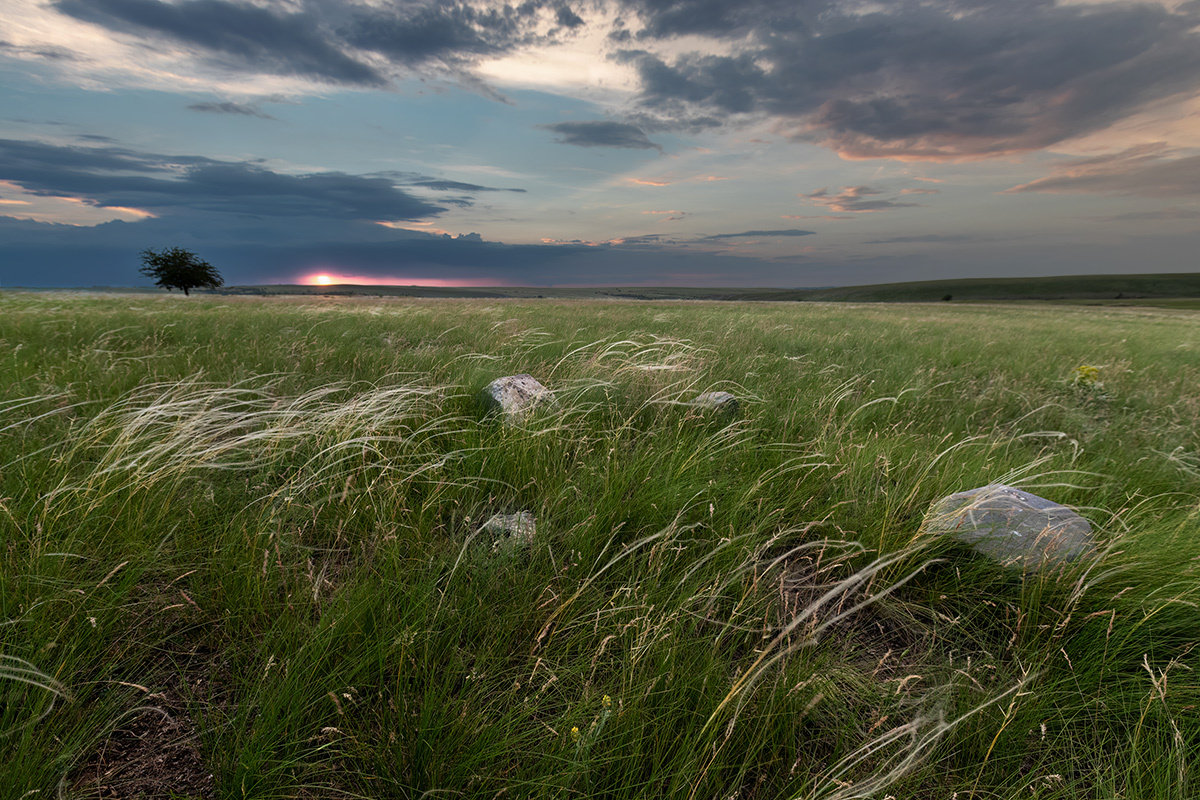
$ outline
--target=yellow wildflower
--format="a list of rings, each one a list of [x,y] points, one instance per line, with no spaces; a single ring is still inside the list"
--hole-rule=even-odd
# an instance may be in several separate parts
[[[1097,388],[1101,385],[1099,381],[1100,373],[1099,368],[1089,365],[1080,365],[1074,369],[1073,383],[1078,386],[1093,387]]]

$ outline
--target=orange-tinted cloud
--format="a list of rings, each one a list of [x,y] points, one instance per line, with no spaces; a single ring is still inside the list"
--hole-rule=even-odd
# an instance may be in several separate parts
[[[883,190],[878,190],[868,186],[843,186],[838,194],[830,195],[827,188],[823,188],[814,193],[798,195],[801,197],[840,213],[868,213],[907,207],[913,207],[918,204],[885,199],[873,199],[884,194]]]
[[[105,209],[124,214],[127,214],[142,219],[150,219],[157,218],[157,215],[141,209],[123,206],[101,206]]]
[[[400,230],[407,230],[441,236],[452,236],[451,232],[443,228],[432,227],[432,223],[426,222],[403,223],[395,222],[382,221],[374,223],[380,226]]]
[[[1136,195],[1148,197],[1169,197],[1200,196],[1200,156],[1178,157],[1162,143],[1138,146],[1116,153],[1074,160],[1058,166],[1046,177],[1007,189],[1004,193],[1038,192],[1053,193],[1094,193]]]

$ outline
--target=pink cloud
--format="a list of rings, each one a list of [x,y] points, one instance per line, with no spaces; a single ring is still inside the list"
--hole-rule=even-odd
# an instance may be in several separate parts
[[[840,213],[868,213],[906,207],[913,207],[918,204],[885,199],[871,199],[884,194],[883,190],[878,190],[868,186],[843,186],[838,194],[830,195],[828,189],[823,188],[814,193],[798,195],[801,197]]]

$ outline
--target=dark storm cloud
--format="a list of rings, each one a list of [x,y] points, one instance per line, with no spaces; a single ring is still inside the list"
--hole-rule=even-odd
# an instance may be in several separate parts
[[[539,26],[546,11],[560,30],[574,31],[586,23],[567,3],[550,0],[523,0],[517,3],[497,2],[404,2],[369,8],[357,6],[350,12],[351,20],[338,28],[348,45],[380,54],[393,63],[412,68],[428,63],[441,66],[466,67],[480,57],[503,54],[519,46],[550,42],[555,39],[556,31],[540,32]]]
[[[160,37],[216,55],[238,58],[246,68],[273,74],[302,76],[326,82],[355,85],[384,85],[387,78],[374,68],[347,54],[316,17],[303,13],[277,13],[262,7],[223,0],[189,0],[177,4],[154,0],[54,0],[53,6],[62,13],[116,32],[151,38]]]
[[[558,133],[557,143],[586,147],[603,147],[637,149],[653,149],[662,150],[661,146],[649,140],[644,131],[634,125],[609,121],[579,121],[550,124],[539,127]]]
[[[784,229],[780,230],[755,230],[736,233],[726,233],[709,235],[702,238],[703,241],[753,237],[794,237],[810,235],[814,235],[815,232],[806,230],[796,229]]]
[[[800,194],[801,197],[840,213],[862,213],[882,211],[898,208],[915,207],[920,204],[883,199],[872,199],[885,193],[867,186],[858,186],[854,187],[843,187],[837,195],[830,195],[826,187],[810,194]]]
[[[1162,145],[1147,145],[1132,148],[1118,153],[1071,161],[1057,167],[1046,177],[1008,189],[1006,193],[1036,192],[1055,193],[1094,193],[1131,195],[1147,197],[1179,197],[1200,195],[1200,156],[1176,157]]]
[[[805,25],[805,21],[835,4],[826,0],[762,0],[738,3],[733,0],[622,0],[621,6],[636,13],[646,24],[636,38],[647,39],[669,38],[684,35],[697,35],[739,38],[766,25],[781,24],[788,28]]]
[[[55,145],[32,141],[4,139],[0,144],[0,179],[24,183],[31,182],[41,188],[53,181],[55,175],[61,173],[64,180],[87,180],[87,176],[118,172],[165,173],[176,167],[209,163],[209,159],[198,157],[176,158],[169,160],[165,157],[141,153],[117,147],[95,147]]]
[[[189,49],[215,66],[269,74],[299,76],[322,82],[355,86],[384,86],[397,73],[430,67],[444,75],[447,66],[461,83],[500,98],[469,70],[482,57],[500,55],[521,46],[549,42],[581,28],[586,22],[563,0],[523,0],[519,2],[424,2],[420,0],[370,5],[344,0],[252,3],[238,0],[52,0],[52,6],[62,14],[151,42],[161,39]]]
[[[415,220],[440,213],[445,210],[401,191],[389,178],[351,175],[335,172],[300,175],[280,174],[251,163],[222,161],[194,156],[179,157],[137,152],[117,147],[84,147],[0,139],[0,178],[37,195],[78,198],[95,206],[139,208],[156,214],[180,209],[256,216],[337,218],[351,220]]]
[[[584,25],[585,21],[568,6],[564,4],[556,8],[555,15],[556,21],[560,26],[570,29],[575,29]]]
[[[530,3],[515,7],[506,5],[483,8],[459,3],[433,4],[404,3],[374,10],[357,18],[348,29],[347,39],[353,46],[381,53],[398,62],[411,65],[433,60],[457,62],[469,57],[496,54],[529,37],[528,30],[538,5]]]
[[[250,116],[265,119],[276,119],[270,115],[263,112],[254,105],[229,102],[202,102],[186,106],[190,110],[211,113]]]
[[[642,137],[617,146],[650,149],[645,133],[668,129],[695,131],[724,124],[739,115],[773,118],[781,134],[826,145],[848,158],[961,159],[1033,150],[1104,128],[1159,100],[1200,90],[1200,2],[1185,3],[1172,10],[1153,3],[1056,4],[1050,0],[901,0],[866,5],[846,0],[598,0],[591,6],[552,0],[441,2],[419,0],[373,5],[342,0],[299,0],[252,4],[235,0],[52,0],[60,12],[122,34],[180,45],[216,64],[236,70],[295,76],[345,85],[382,86],[397,73],[431,71],[498,98],[471,70],[480,60],[572,37],[588,23],[577,11],[609,5],[618,18],[608,33],[626,49],[613,57],[634,65],[640,78],[640,99],[629,115]],[[669,57],[654,52],[658,45],[686,35],[718,39],[722,55],[692,51]]]
[[[618,57],[636,66],[641,80],[641,107],[666,121],[738,114],[777,117],[784,132],[829,146],[849,158],[968,158],[1035,149],[1103,128],[1154,101],[1200,88],[1200,7],[1191,3],[1173,11],[1151,4],[1057,5],[1051,2],[1004,0],[893,2],[862,14],[858,4],[829,1],[796,3],[762,0],[736,3],[713,0],[624,0],[623,4],[645,21],[642,43],[695,33],[729,41],[733,52],[723,55],[689,53],[667,60],[644,49],[626,51]]]

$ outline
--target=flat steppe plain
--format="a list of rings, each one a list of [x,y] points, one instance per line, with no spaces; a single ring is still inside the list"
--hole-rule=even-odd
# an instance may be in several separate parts
[[[242,798],[602,797],[611,798],[1187,798],[1200,743],[1200,317],[1188,310],[937,302],[894,305],[674,301],[255,297],[1,293],[0,318],[0,797]],[[1077,508],[1094,526],[1099,556],[1037,573],[1009,570],[922,530],[924,512],[941,496],[999,481]],[[478,394],[494,377],[530,372],[557,397],[516,426],[485,415]],[[538,520],[532,542],[508,541],[480,528],[494,514],[521,511]],[[718,389],[741,399],[734,416],[704,414],[687,401]]]

